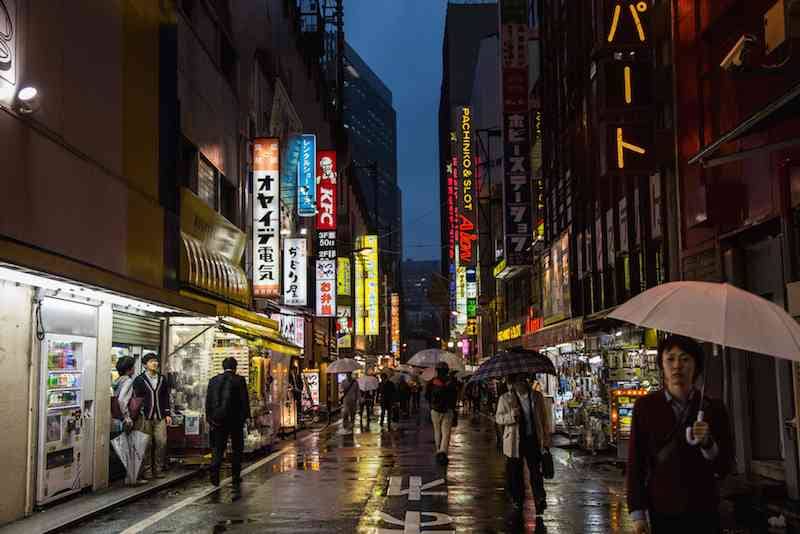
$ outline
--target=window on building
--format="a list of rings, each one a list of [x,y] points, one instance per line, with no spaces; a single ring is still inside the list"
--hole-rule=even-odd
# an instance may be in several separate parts
[[[196,190],[197,195],[210,206],[217,211],[218,208],[218,195],[217,191],[218,185],[218,172],[204,157],[200,156],[198,160],[197,185]]]
[[[234,185],[230,184],[228,180],[221,176],[220,177],[220,213],[226,218],[238,226],[237,216],[237,189]]]

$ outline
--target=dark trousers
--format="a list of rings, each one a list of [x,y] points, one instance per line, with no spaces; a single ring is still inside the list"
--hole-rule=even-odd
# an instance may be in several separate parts
[[[524,501],[525,493],[525,477],[524,468],[527,463],[533,497],[537,506],[547,498],[544,486],[544,480],[541,471],[541,451],[536,444],[537,439],[521,439],[520,446],[520,458],[507,458],[506,471],[509,492],[513,501],[521,506]]]
[[[241,469],[242,457],[244,446],[244,434],[243,425],[227,425],[212,429],[211,437],[213,448],[213,458],[211,466],[211,473],[212,477],[218,477],[227,446],[229,437],[231,441],[232,453],[231,461],[232,467],[232,476],[234,483],[238,483],[241,479]]]
[[[392,416],[394,415],[392,414],[394,407],[394,403],[382,403],[381,406],[380,423],[381,427],[384,423],[384,416],[386,416],[387,424],[391,429]]]
[[[373,414],[373,400],[365,400],[361,402],[360,409],[360,415],[361,423],[363,426],[364,420],[364,413],[366,412],[367,417],[366,419],[367,423],[369,423]]]
[[[719,532],[720,528],[719,517],[717,513],[687,513],[676,515],[664,515],[651,512],[650,516],[651,526],[651,534],[671,534],[675,533],[686,534],[714,534]]]

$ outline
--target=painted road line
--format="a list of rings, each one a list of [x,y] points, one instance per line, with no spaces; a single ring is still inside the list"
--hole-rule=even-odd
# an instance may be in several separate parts
[[[187,498],[163,510],[124,530],[121,534],[136,534],[141,532],[173,514],[185,507],[190,505],[216,492],[232,483],[232,478],[229,477],[220,482],[220,486],[213,486]],[[280,457],[286,454],[298,445],[307,441],[316,436],[320,436],[320,433],[313,433],[295,442],[294,447],[287,447],[264,458],[242,470],[242,477],[247,475]],[[330,426],[335,427],[341,424],[340,421]]]

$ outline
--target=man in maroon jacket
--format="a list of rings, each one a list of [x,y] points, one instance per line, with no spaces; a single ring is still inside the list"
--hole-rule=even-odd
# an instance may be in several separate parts
[[[665,388],[639,399],[635,404],[629,446],[627,489],[628,508],[631,512],[636,534],[711,534],[719,531],[719,500],[718,479],[728,474],[733,464],[733,446],[728,413],[721,402],[707,398],[703,401],[704,421],[697,422],[701,394],[694,386],[704,369],[704,354],[699,344],[690,338],[672,335],[659,345],[657,362],[663,374]],[[697,446],[690,445],[686,439],[686,427],[691,427],[694,438],[700,442]],[[646,521],[649,514],[650,530]]]

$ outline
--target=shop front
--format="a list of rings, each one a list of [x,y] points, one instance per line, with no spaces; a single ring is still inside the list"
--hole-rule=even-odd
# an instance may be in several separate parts
[[[31,469],[27,485],[18,489],[33,507],[42,507],[84,490],[102,488],[118,476],[116,460],[109,445],[111,438],[115,437],[110,410],[115,359],[123,355],[140,356],[149,349],[161,353],[161,318],[166,314],[202,314],[206,306],[166,292],[161,295],[170,305],[133,297],[97,286],[7,263],[0,265],[0,308],[5,319],[0,326],[0,336],[7,340],[5,348],[20,356],[1,365],[3,371],[17,377],[29,377],[6,386],[6,393],[18,399],[14,418],[3,414],[6,445],[16,444],[16,448],[9,450],[8,484],[17,478],[14,472],[18,467]],[[27,460],[15,461],[16,451],[32,451]],[[28,410],[19,409],[27,401]],[[25,368],[15,368],[21,361]]]
[[[251,315],[248,319],[225,315],[212,318],[174,317],[168,320],[168,355],[165,368],[172,387],[173,426],[168,429],[168,438],[171,454],[185,461],[196,460],[210,449],[209,427],[205,417],[205,399],[208,382],[215,375],[221,373],[223,360],[231,356],[237,360],[237,372],[247,380],[252,423],[245,434],[245,450],[251,452],[271,447],[281,432],[296,425],[296,414],[289,384],[289,371],[292,358],[299,354],[299,350],[282,339],[273,320],[241,309],[237,315]]]

